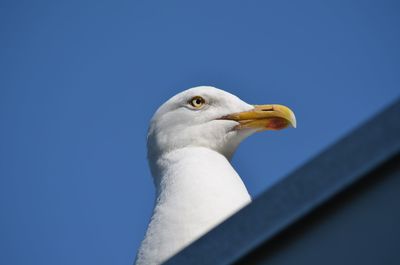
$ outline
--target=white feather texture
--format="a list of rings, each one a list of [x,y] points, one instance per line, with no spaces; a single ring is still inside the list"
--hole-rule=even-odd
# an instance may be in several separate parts
[[[162,263],[211,229],[251,201],[249,194],[241,179],[229,162],[231,157],[241,141],[255,131],[249,130],[235,130],[236,121],[218,119],[228,114],[251,110],[253,106],[246,103],[230,93],[211,87],[196,87],[177,94],[161,106],[154,115],[151,121],[148,136],[148,158],[156,189],[156,199],[153,213],[144,239],[137,254],[136,265],[150,265]],[[200,96],[205,99],[205,106],[200,109],[195,109],[189,104],[191,99],[196,96]]]

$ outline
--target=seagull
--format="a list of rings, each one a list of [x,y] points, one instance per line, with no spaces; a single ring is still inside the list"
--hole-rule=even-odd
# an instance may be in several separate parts
[[[160,106],[151,119],[147,138],[148,160],[156,191],[156,198],[152,216],[146,233],[136,257],[136,265],[155,265],[163,263],[184,248],[243,207],[251,202],[251,198],[242,180],[230,163],[231,158],[241,141],[256,132],[267,130],[278,130],[290,127],[296,127],[296,119],[294,114],[288,107],[281,105],[251,105],[243,101],[234,95],[219,89],[207,86],[201,86],[186,90],[174,96]]]

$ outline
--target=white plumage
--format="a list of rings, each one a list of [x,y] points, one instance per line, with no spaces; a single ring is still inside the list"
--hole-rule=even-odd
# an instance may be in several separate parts
[[[156,199],[153,213],[144,239],[137,254],[136,265],[147,265],[160,264],[175,254],[251,201],[249,194],[241,179],[229,162],[231,157],[241,141],[254,132],[267,129],[281,129],[291,125],[295,126],[295,119],[293,113],[285,107],[277,105],[251,106],[230,93],[211,87],[196,87],[177,94],[161,106],[154,115],[151,121],[148,134],[148,158],[156,189]]]

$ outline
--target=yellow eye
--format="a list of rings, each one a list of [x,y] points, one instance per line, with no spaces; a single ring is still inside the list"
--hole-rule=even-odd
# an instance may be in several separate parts
[[[205,100],[201,97],[200,96],[196,96],[192,98],[189,103],[190,103],[190,105],[197,109],[200,109],[205,104]]]

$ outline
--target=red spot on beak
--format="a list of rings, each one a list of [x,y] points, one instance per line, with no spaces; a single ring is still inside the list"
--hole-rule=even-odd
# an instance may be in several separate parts
[[[274,118],[270,119],[266,127],[269,129],[274,130],[278,130],[286,128],[288,125],[288,121],[284,120],[286,119],[278,118]]]

